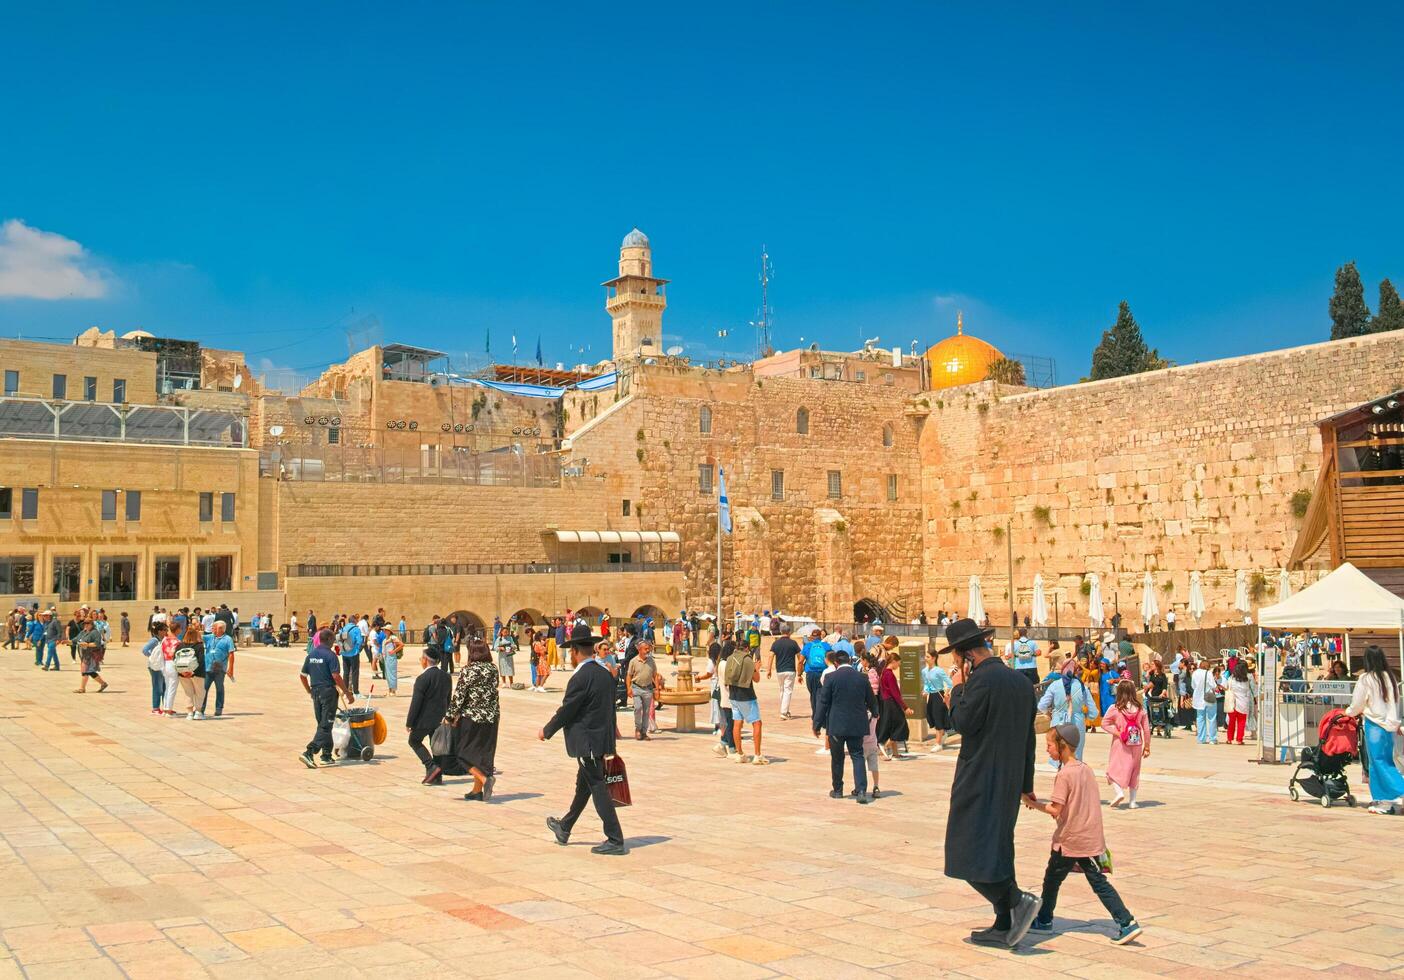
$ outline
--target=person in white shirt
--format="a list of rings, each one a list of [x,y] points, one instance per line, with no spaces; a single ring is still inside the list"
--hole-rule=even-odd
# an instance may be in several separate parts
[[[1218,690],[1208,660],[1203,660],[1191,676],[1191,690],[1192,706],[1196,714],[1196,740],[1201,743],[1217,744],[1217,698]]]
[[[1397,760],[1401,723],[1401,702],[1399,681],[1389,669],[1382,648],[1372,644],[1365,649],[1364,670],[1356,684],[1347,714],[1353,717],[1363,717],[1363,732],[1362,745],[1373,803],[1369,810],[1373,813],[1392,813],[1397,807],[1404,808],[1404,779]]]

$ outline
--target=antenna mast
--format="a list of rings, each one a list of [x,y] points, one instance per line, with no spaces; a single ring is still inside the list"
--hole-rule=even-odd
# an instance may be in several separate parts
[[[766,357],[774,352],[771,341],[772,313],[768,305],[768,284],[773,275],[773,269],[764,243],[762,247],[760,281],[762,288],[762,301],[756,326],[757,330],[757,358]]]

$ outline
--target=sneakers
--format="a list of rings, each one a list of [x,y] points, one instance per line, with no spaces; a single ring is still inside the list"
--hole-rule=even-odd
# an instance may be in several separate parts
[[[751,761],[753,765],[762,766],[766,766],[770,764],[770,760],[766,757],[762,755],[755,755]]]
[[[1011,911],[1011,927],[1007,934],[1007,946],[1014,949],[1025,936],[1029,930],[1042,904],[1041,898],[1025,891],[1019,902]]]
[[[558,845],[563,846],[567,846],[569,839],[569,831],[565,830],[558,818],[552,817],[546,818],[546,825],[551,831]]]
[[[738,752],[731,756],[732,761],[738,764],[746,764],[751,761],[750,757],[742,753]]]
[[[1030,932],[1041,933],[1051,933],[1053,929],[1052,919],[1045,921],[1035,919],[1030,928]]]
[[[830,799],[838,799],[840,800],[844,798],[844,793],[840,790],[832,790],[829,794]]]
[[[828,749],[824,747],[821,747],[815,750],[815,755],[829,755]]]
[[[206,717],[204,713],[200,711],[196,711],[191,715],[192,720],[205,720]]]
[[[729,754],[725,744],[718,742],[713,749],[715,755],[724,758]]]
[[[317,765],[311,754],[306,751],[297,758],[308,768],[311,769],[316,769]]]
[[[323,756],[318,758],[317,763],[319,768],[331,767],[336,765],[337,761],[333,758],[329,756]]]
[[[489,776],[485,781],[481,795],[484,802],[488,802],[492,799],[495,783],[495,777]]]
[[[1134,919],[1124,925],[1120,926],[1117,934],[1111,939],[1111,943],[1115,945],[1122,945],[1139,936],[1143,930]]]

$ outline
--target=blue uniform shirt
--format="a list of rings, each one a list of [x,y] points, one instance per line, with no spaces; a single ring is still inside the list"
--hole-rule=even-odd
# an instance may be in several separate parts
[[[310,687],[314,690],[335,686],[335,677],[339,675],[339,660],[328,648],[321,646],[314,646],[306,656],[301,671],[302,676],[307,678]]]

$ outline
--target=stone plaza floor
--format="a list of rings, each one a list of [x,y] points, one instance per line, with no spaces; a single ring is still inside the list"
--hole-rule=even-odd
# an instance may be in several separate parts
[[[599,825],[588,807],[570,847],[557,847],[543,823],[569,801],[574,771],[560,737],[542,745],[534,735],[559,701],[566,674],[553,676],[554,693],[508,692],[503,699],[497,797],[489,805],[463,802],[461,779],[428,789],[402,735],[412,678],[403,678],[400,698],[380,700],[392,733],[373,761],[310,772],[297,759],[314,726],[298,677],[299,651],[256,648],[239,654],[224,718],[202,722],[151,716],[147,672],[136,648],[109,651],[107,694],[73,694],[78,676],[64,649],[61,674],[40,672],[26,650],[0,652],[0,978],[416,976],[609,977],[809,977],[1055,974],[1116,977],[1404,972],[1404,820],[1287,799],[1288,769],[1251,764],[1252,748],[1198,746],[1182,733],[1153,743],[1137,810],[1104,813],[1116,886],[1146,931],[1132,946],[1110,946],[1111,922],[1076,874],[1063,887],[1054,936],[1032,937],[1015,953],[971,946],[967,933],[990,923],[990,910],[965,884],[942,877],[942,841],[954,753],[882,764],[883,797],[868,807],[828,799],[828,758],[816,756],[806,717],[780,723],[773,683],[761,691],[769,767],[739,766],[714,757],[711,736],[663,734],[650,743],[621,742],[636,805],[620,812],[631,851],[625,858],[592,856]],[[1044,814],[1024,810],[1018,829],[1020,883],[1038,890],[1053,824]],[[1085,757],[1101,774],[1106,736],[1093,735]],[[1052,776],[1040,765],[1037,792],[1046,795]],[[1352,790],[1367,795],[1353,766]]]

